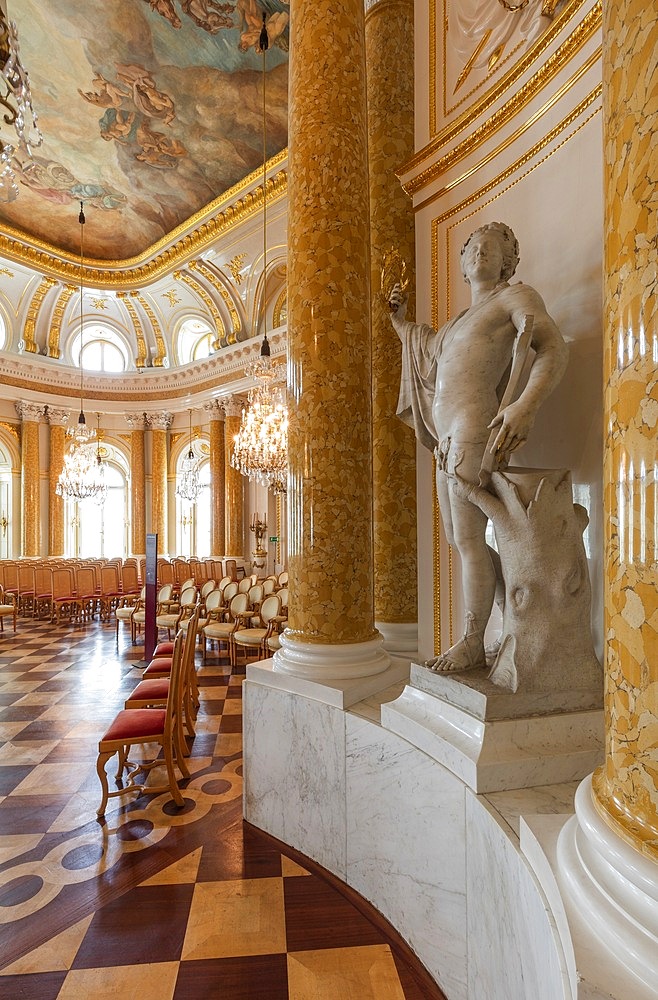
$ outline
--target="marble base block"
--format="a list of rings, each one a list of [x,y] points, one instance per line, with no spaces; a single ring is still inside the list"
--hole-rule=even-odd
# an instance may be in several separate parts
[[[521,691],[514,693],[495,684],[488,678],[489,668],[476,669],[453,675],[437,673],[418,663],[411,665],[411,685],[427,692],[483,721],[505,719],[526,718],[532,716],[602,709],[602,688],[594,693],[591,689],[570,688],[547,693],[525,693]]]
[[[466,687],[462,689],[451,679],[412,665],[411,681],[398,699],[381,707],[381,725],[398,734],[450,770],[476,792],[480,793],[556,783],[582,778],[602,762],[603,755],[604,724],[602,711],[585,711],[520,718],[489,718],[488,700],[482,692]],[[422,671],[421,686],[415,683],[418,669]]]

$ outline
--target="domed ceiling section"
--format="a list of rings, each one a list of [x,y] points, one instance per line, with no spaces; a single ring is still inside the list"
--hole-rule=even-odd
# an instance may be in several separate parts
[[[8,0],[8,16],[17,23],[22,60],[30,76],[33,99],[44,139],[30,160],[20,153],[17,165],[18,199],[0,205],[0,229],[18,238],[25,237],[70,256],[80,255],[79,202],[83,199],[86,213],[85,257],[102,262],[127,262],[145,254],[263,163],[263,72],[265,66],[267,158],[283,149],[287,141],[287,61],[289,4],[281,0],[105,0]],[[258,44],[264,11],[270,45],[264,60]]]

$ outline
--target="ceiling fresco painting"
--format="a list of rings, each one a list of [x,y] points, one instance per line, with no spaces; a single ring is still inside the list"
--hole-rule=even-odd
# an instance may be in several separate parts
[[[124,260],[140,255],[263,163],[263,58],[258,42],[264,11],[270,46],[265,57],[267,157],[281,151],[287,143],[287,63],[289,4],[281,0],[107,0],[8,0],[8,16],[17,23],[22,59],[28,71],[44,144],[16,163],[20,194],[14,202],[0,204],[0,228],[12,228],[75,256],[80,251],[79,200],[86,204],[85,255],[98,260]]]

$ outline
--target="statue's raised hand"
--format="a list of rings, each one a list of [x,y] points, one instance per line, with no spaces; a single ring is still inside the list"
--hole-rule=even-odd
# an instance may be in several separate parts
[[[525,443],[532,427],[534,422],[534,412],[530,412],[518,399],[500,411],[487,427],[492,430],[498,426],[500,429],[491,447],[491,451],[504,461],[505,457]]]
[[[403,320],[406,314],[407,301],[407,297],[403,292],[399,283],[396,283],[391,290],[388,302],[390,312],[396,319]]]

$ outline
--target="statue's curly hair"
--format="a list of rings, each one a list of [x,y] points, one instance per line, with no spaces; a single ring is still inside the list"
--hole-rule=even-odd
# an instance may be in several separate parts
[[[463,259],[465,251],[474,236],[487,232],[493,233],[499,239],[503,256],[503,266],[500,280],[508,281],[514,273],[520,260],[519,245],[514,233],[505,223],[493,222],[484,225],[475,230],[468,238],[461,250],[460,258],[462,271],[466,280],[469,281],[464,272]]]

